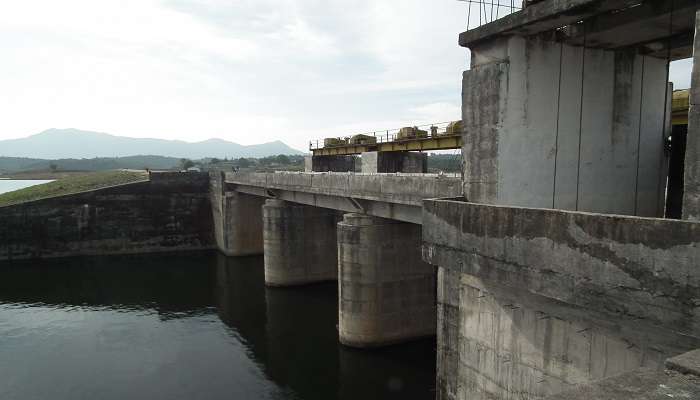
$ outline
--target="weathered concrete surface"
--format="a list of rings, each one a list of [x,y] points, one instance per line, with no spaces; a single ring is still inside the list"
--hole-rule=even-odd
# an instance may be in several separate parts
[[[427,173],[427,153],[413,152],[366,152],[362,154],[362,173]]]
[[[214,173],[211,177],[211,186],[210,193],[214,226],[214,233],[218,249],[228,256],[241,256],[263,254],[262,213],[262,207],[264,203],[264,198],[244,194],[228,189],[222,174]]]
[[[646,367],[661,370],[665,359],[700,346],[700,272],[696,267],[700,259],[700,223],[547,210],[493,206],[446,200],[426,200],[424,211],[423,234],[423,259],[440,267],[438,282],[438,399],[539,399],[568,389],[575,385]]]
[[[153,173],[150,181],[129,184],[4,207],[0,207],[0,260],[62,257],[66,256],[156,252],[213,248],[214,244],[212,215],[209,194],[209,178],[207,174],[189,173]]]
[[[584,385],[580,385],[569,391],[547,398],[553,400],[650,400],[673,399],[700,399],[700,350],[695,350],[672,358],[666,361],[666,371],[643,369],[623,374]]]
[[[512,37],[489,40],[472,49],[472,69],[463,74],[463,118],[464,194],[470,201],[506,205],[550,208],[646,216],[663,216],[664,169],[664,101],[667,89],[665,60],[644,56],[628,51],[612,51],[587,48],[584,55],[582,48],[536,38]]]
[[[587,385],[583,385],[555,396],[547,397],[548,400],[641,400],[700,399],[700,378],[693,375],[686,375],[673,371],[658,371],[645,369],[624,374]]]
[[[293,286],[338,279],[336,225],[342,217],[337,211],[333,210],[290,203],[278,200],[267,200],[263,208],[265,284],[269,286]]]
[[[435,269],[420,259],[420,226],[357,214],[346,214],[343,221],[338,224],[339,314],[339,337],[341,343],[354,347],[374,347],[435,334],[436,309],[435,304]]]
[[[683,218],[696,221],[700,220],[700,11],[697,12],[696,19],[696,25],[694,49],[694,59],[691,80],[691,85],[689,99],[688,130],[685,159],[683,209]]]
[[[521,11],[506,16],[493,23],[483,25],[460,34],[459,39],[460,46],[467,47],[484,40],[515,33],[522,34],[532,34],[565,26],[582,20],[588,17],[608,11],[624,8],[640,3],[638,0],[548,0],[527,7]]]
[[[352,174],[330,173],[226,173],[226,181],[238,192],[347,212],[355,212],[412,223],[421,223],[422,200],[428,198],[461,196],[462,185],[460,179],[426,174]]]
[[[644,53],[664,58],[669,54],[673,60],[690,57],[692,50],[693,15],[697,7],[696,0],[544,0],[521,11],[460,34],[460,46],[472,47],[494,38],[512,35],[526,36],[540,33],[544,35],[550,34],[557,30],[558,38],[574,45],[580,45],[585,41],[590,47],[616,49],[633,46],[643,49]],[[669,32],[671,21],[673,31]]]
[[[669,359],[666,362],[666,367],[671,370],[686,374],[691,374],[700,377],[700,348]],[[700,393],[697,394],[700,398]]]

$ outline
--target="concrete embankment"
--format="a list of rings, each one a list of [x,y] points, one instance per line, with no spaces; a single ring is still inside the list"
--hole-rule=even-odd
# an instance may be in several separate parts
[[[149,181],[133,183],[8,206],[0,208],[0,261],[7,260],[62,257],[67,256],[136,253],[207,249],[214,247],[212,212],[209,196],[209,178],[207,173],[152,173]]]

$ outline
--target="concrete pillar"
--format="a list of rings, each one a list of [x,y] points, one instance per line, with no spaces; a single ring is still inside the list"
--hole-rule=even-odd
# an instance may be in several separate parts
[[[313,156],[309,155],[308,155],[304,157],[304,171],[307,172],[313,172]]]
[[[689,104],[688,127],[686,147],[684,175],[683,214],[683,219],[694,220],[700,220],[700,10],[696,13],[695,34],[695,38],[693,56],[693,65],[689,98]]]
[[[665,189],[665,177],[661,176],[664,163],[664,102],[666,90],[666,61],[627,50],[616,51],[572,46],[539,38],[528,38],[512,36],[485,41],[472,47],[472,67],[463,75],[463,122],[464,194],[471,201],[492,204],[600,212],[654,217],[664,215],[659,193]]]
[[[337,279],[337,254],[336,225],[340,217],[338,211],[291,203],[279,200],[267,200],[263,208],[265,283],[269,286],[292,286]]]
[[[346,214],[343,221],[338,224],[339,323],[340,343],[354,347],[374,347],[436,334],[436,269],[421,260],[421,226],[358,214]]]
[[[305,160],[305,172],[355,172],[355,164],[357,157],[351,156],[337,155],[339,156],[308,156]]]
[[[214,174],[211,179],[210,196],[214,222],[215,236],[218,249],[228,256],[235,256],[258,255],[263,253],[262,216],[262,209],[265,199],[261,197],[244,194],[231,190],[227,190],[223,174]]]
[[[413,152],[366,152],[362,154],[362,173],[427,173],[427,153]]]

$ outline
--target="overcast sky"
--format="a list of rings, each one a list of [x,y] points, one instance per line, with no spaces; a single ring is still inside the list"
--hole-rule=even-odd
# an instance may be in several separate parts
[[[78,128],[127,136],[167,138],[197,141],[215,137],[246,144],[280,140],[304,151],[309,139],[460,118],[461,73],[467,66],[467,50],[457,46],[457,36],[466,26],[466,5],[455,0],[65,0],[0,0],[0,139],[23,137],[51,128]],[[689,62],[673,68],[672,77],[678,87],[689,86]]]

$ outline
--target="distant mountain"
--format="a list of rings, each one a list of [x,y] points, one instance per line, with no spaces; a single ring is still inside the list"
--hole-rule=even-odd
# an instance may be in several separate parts
[[[0,156],[11,157],[29,157],[41,159],[91,158],[100,157],[122,157],[148,154],[169,157],[198,159],[210,157],[225,158],[255,157],[256,158],[282,154],[289,155],[303,154],[301,151],[294,149],[279,141],[246,146],[220,139],[211,139],[201,142],[191,143],[174,140],[132,138],[110,135],[110,134],[72,129],[51,129],[26,138],[0,141]]]

